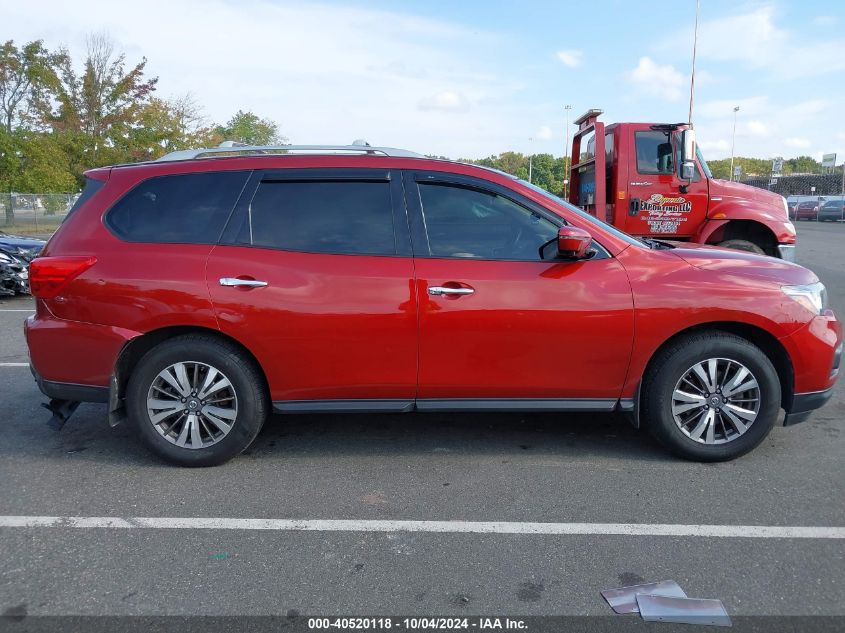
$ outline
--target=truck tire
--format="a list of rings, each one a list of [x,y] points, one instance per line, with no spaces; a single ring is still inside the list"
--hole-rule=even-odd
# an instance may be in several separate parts
[[[650,369],[644,379],[641,404],[645,426],[658,442],[678,456],[695,461],[710,462],[731,460],[750,451],[762,442],[774,426],[781,406],[781,388],[777,372],[768,357],[757,347],[746,339],[725,332],[708,332],[681,338],[659,352],[649,365]]]
[[[729,239],[717,244],[718,247],[724,248],[748,251],[761,255],[766,255],[765,251],[759,246],[747,240],[739,239]]]
[[[197,467],[219,465],[241,453],[253,442],[266,420],[270,407],[263,374],[253,361],[236,346],[217,337],[201,334],[188,334],[167,340],[145,354],[132,372],[127,388],[126,401],[128,416],[149,448],[164,459],[174,464]]]

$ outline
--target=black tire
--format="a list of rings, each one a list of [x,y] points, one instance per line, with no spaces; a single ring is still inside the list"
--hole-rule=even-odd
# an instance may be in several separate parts
[[[720,332],[711,332],[691,335],[678,340],[661,350],[651,362],[643,383],[641,407],[644,425],[662,445],[676,455],[691,460],[706,462],[727,461],[738,457],[752,450],[763,441],[775,424],[781,407],[781,388],[777,372],[768,357],[756,346],[747,340],[732,334]],[[672,413],[672,395],[681,377],[698,362],[713,358],[728,359],[742,364],[751,371],[758,383],[760,399],[757,417],[744,433],[723,444],[708,444],[698,442],[682,432]]]
[[[726,248],[751,252],[761,255],[765,255],[766,254],[762,247],[747,240],[739,239],[730,239],[719,243],[718,246],[722,248]]]
[[[127,386],[126,405],[129,419],[134,424],[147,446],[155,453],[172,463],[184,466],[198,467],[219,465],[240,454],[254,441],[267,418],[270,405],[263,374],[253,361],[235,345],[213,336],[201,334],[187,334],[167,340],[145,354],[134,369]],[[237,414],[227,434],[214,444],[200,448],[184,448],[169,441],[154,426],[147,409],[147,395],[159,372],[180,361],[203,363],[220,370],[230,382],[237,400]]]

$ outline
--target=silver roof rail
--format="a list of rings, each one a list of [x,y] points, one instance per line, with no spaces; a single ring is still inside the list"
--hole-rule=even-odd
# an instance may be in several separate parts
[[[215,148],[206,148],[176,151],[167,154],[159,158],[154,162],[164,162],[188,160],[213,157],[217,155],[254,155],[307,154],[371,155],[411,158],[425,158],[423,155],[406,150],[386,147],[372,147],[359,140],[351,145],[270,145],[257,146],[248,145],[232,141],[225,141]]]

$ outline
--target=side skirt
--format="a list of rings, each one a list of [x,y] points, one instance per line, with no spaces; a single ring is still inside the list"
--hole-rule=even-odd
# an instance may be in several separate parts
[[[435,399],[403,400],[375,400],[353,399],[351,400],[315,400],[273,401],[273,408],[276,413],[340,413],[363,412],[384,412],[403,413],[415,411],[432,412],[479,412],[502,411],[525,412],[609,412],[617,410],[620,401],[616,399]]]

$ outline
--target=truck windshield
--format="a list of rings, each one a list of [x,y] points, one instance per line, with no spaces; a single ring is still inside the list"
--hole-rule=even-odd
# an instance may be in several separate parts
[[[569,210],[579,215],[580,217],[630,244],[642,247],[644,243],[635,238],[602,221],[559,197],[533,184],[519,178],[518,182],[542,195],[549,200],[560,205],[564,206]]]
[[[697,144],[696,145],[696,155],[700,165],[707,179],[713,179],[712,173]]]

